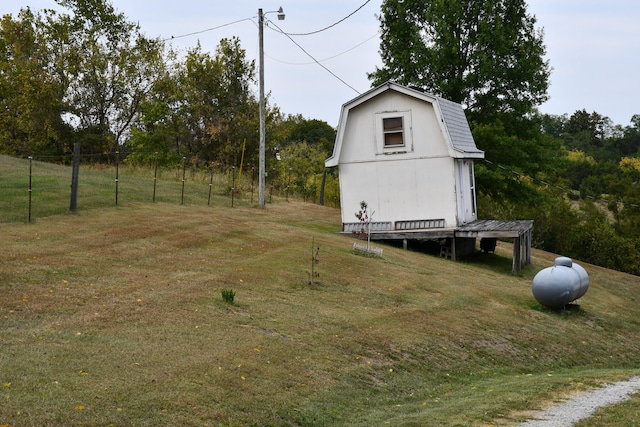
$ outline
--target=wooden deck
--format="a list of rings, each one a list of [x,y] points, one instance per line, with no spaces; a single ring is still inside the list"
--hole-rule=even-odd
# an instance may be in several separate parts
[[[425,240],[448,239],[451,243],[451,258],[454,260],[459,257],[459,252],[456,248],[456,239],[460,245],[461,239],[489,238],[504,239],[513,239],[513,253],[512,274],[518,274],[522,267],[531,263],[531,249],[533,220],[477,220],[457,228],[435,228],[406,230],[372,231],[370,235],[371,240],[400,240],[404,241],[411,240]]]
[[[531,260],[531,250],[532,238],[533,220],[478,220],[458,228],[455,233],[455,237],[484,238],[513,238],[513,252],[512,273],[517,274],[526,265],[530,264]]]

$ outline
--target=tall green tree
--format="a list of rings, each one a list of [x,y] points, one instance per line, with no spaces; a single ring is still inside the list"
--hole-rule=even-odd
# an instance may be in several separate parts
[[[164,154],[165,158],[188,157],[197,163],[217,162],[225,166],[238,165],[245,149],[245,164],[254,162],[258,155],[258,104],[252,91],[255,71],[254,61],[248,61],[238,38],[221,39],[214,55],[203,51],[199,44],[188,50],[185,56],[172,55],[172,64],[156,80],[150,95],[142,105],[142,113],[136,122],[129,145],[139,150],[154,150]],[[269,126],[273,116],[273,112],[270,108],[267,115]]]
[[[383,65],[368,76],[375,86],[391,79],[401,84],[418,87],[432,93],[465,105],[473,117],[493,117],[495,113],[529,114],[533,108],[546,100],[550,68],[544,57],[543,32],[535,28],[536,18],[527,13],[525,0],[383,0],[380,18],[382,34],[380,50]]]
[[[71,28],[70,38],[61,42],[62,48],[57,63],[63,65],[62,69],[69,83],[66,94],[66,99],[71,108],[73,125],[87,136],[94,135],[98,145],[89,149],[101,151],[115,151],[128,138],[131,125],[140,110],[140,106],[153,84],[156,77],[163,72],[163,43],[157,39],[148,39],[142,33],[139,25],[128,21],[124,14],[116,10],[108,0],[55,0],[62,6],[72,11],[72,17],[63,16],[59,19],[67,19]]]
[[[69,150],[64,138],[70,131],[61,118],[67,108],[63,99],[65,83],[59,76],[52,65],[53,57],[55,51],[46,28],[46,18],[26,8],[21,10],[15,18],[5,14],[0,22],[0,152],[22,155],[33,154],[57,155]]]

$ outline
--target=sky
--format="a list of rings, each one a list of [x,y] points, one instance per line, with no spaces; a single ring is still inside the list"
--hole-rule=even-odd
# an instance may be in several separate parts
[[[381,66],[378,14],[382,0],[239,0],[222,2],[218,0],[111,0],[112,4],[131,21],[139,23],[143,33],[152,38],[161,37],[181,51],[195,47],[199,41],[203,50],[214,55],[220,39],[236,36],[240,39],[248,60],[259,61],[258,8],[265,12],[264,46],[265,58],[265,87],[271,105],[276,104],[284,114],[299,114],[308,119],[319,119],[337,127],[342,105],[372,87],[366,75]],[[551,99],[539,107],[541,112],[554,115],[571,114],[582,109],[609,117],[614,124],[628,126],[633,114],[640,114],[640,84],[638,76],[640,63],[640,1],[634,0],[528,0],[528,12],[537,18],[537,27],[543,29],[546,57],[552,69],[548,94]],[[23,7],[60,9],[54,0],[0,0],[0,14],[15,14]],[[286,20],[278,21],[276,11],[283,7]],[[324,30],[310,35],[293,35],[313,32]]]

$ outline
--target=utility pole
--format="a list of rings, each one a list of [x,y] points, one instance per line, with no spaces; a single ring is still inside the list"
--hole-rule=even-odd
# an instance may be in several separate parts
[[[259,207],[265,207],[265,153],[266,137],[265,110],[264,87],[264,40],[263,33],[264,19],[263,10],[260,8],[258,12],[259,34],[259,122],[260,120],[259,129],[260,134],[259,149],[259,180],[258,184],[259,188]]]
[[[264,15],[271,12],[263,13],[262,7],[258,11],[259,43],[259,115],[260,127],[259,156],[259,177],[258,181],[259,193],[259,207],[265,207],[265,178],[266,174],[265,167],[266,135],[265,112],[264,79],[264,38],[263,34],[264,22]],[[278,13],[278,20],[286,19],[281,6],[278,11],[270,11]]]

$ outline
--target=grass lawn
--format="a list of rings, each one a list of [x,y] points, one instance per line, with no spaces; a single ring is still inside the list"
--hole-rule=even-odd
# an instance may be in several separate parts
[[[385,245],[382,259],[352,254],[353,238],[337,235],[341,216],[337,209],[277,199],[265,209],[216,203],[210,206],[136,202],[38,218],[34,223],[6,222],[0,224],[0,426],[164,426],[513,426],[552,402],[603,382],[640,374],[639,278],[581,263],[590,275],[591,287],[578,305],[563,313],[541,308],[531,294],[531,280],[538,270],[553,265],[554,254],[533,250],[533,264],[516,277],[509,275],[511,246],[499,244],[497,253],[471,262],[455,262]],[[597,415],[630,419],[637,410],[637,397],[614,408],[614,415]],[[309,284],[313,243],[318,248],[318,284]],[[222,290],[236,291],[233,305],[222,300]]]

